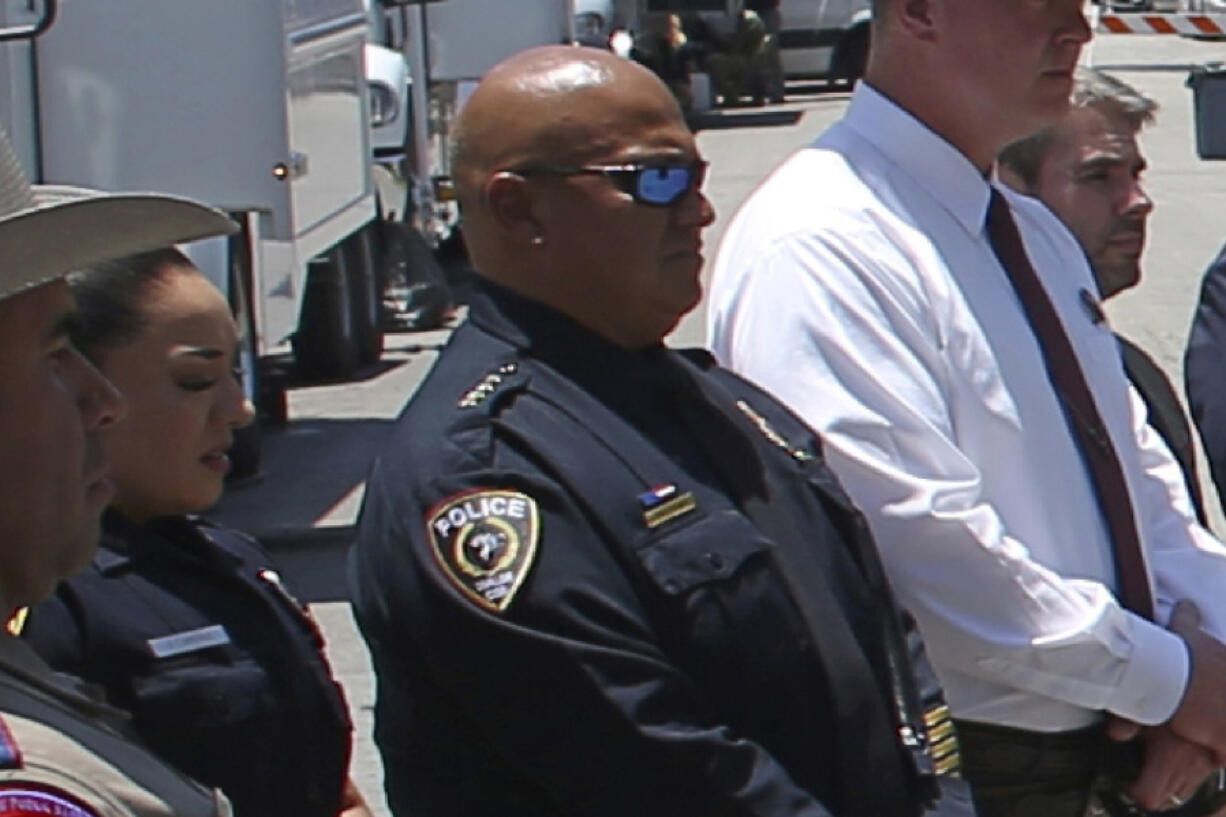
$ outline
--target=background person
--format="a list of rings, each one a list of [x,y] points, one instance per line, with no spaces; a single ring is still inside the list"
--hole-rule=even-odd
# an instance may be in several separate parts
[[[352,732],[344,701],[325,661],[319,632],[300,604],[287,593],[266,553],[253,539],[187,515],[211,506],[221,495],[234,430],[253,420],[237,375],[239,337],[227,301],[181,252],[163,249],[91,266],[68,277],[79,308],[71,334],[76,344],[127,396],[129,419],[102,435],[116,494],[102,521],[102,543],[89,569],[61,583],[52,598],[30,610],[22,636],[54,668],[102,686],[112,703],[132,713],[132,726],[150,748],[192,777],[224,790],[239,817],[368,815],[355,787],[347,781]]]
[[[122,418],[126,407],[117,391],[74,347],[68,333],[77,313],[64,274],[83,265],[177,241],[186,241],[234,232],[235,226],[220,212],[191,201],[170,197],[42,188],[38,204],[4,133],[0,130],[0,464],[0,608],[9,611],[44,600],[60,580],[87,565],[97,545],[100,514],[115,492],[100,436]],[[54,673],[27,645],[6,631],[0,631],[0,805],[12,817],[54,814],[64,817],[219,817],[231,813],[221,794],[197,785],[132,740],[123,715],[80,686]]]
[[[1202,280],[1199,298],[1192,322],[1184,358],[1185,387],[1191,415],[1199,433],[1222,507],[1226,513],[1226,364],[1226,246],[1208,267]]]
[[[1094,315],[1096,286],[1081,246],[1045,205],[991,182],[995,156],[1010,142],[1056,123],[1067,113],[1079,52],[1090,35],[1081,0],[875,0],[867,71],[841,121],[774,170],[731,221],[714,267],[710,317],[716,357],[780,397],[823,435],[830,464],[869,519],[894,586],[920,623],[957,720],[965,771],[982,814],[1081,817],[1095,788],[1114,799],[1119,783],[1101,787],[1105,754],[1105,724],[1116,738],[1135,734],[1142,723],[1145,759],[1131,792],[1149,809],[1185,799],[1226,756],[1226,648],[1200,628],[1226,638],[1226,551],[1192,517],[1177,465],[1134,407],[1114,336]]]
[[[400,816],[727,815],[915,817],[935,805],[935,771],[954,772],[958,754],[940,698],[912,628],[899,617],[862,520],[822,463],[818,440],[769,396],[717,367],[704,352],[675,353],[660,341],[700,299],[701,233],[715,215],[700,189],[705,166],[675,100],[655,76],[632,62],[592,49],[549,47],[517,54],[489,71],[460,114],[454,168],[477,280],[469,313],[402,414],[367,486],[350,572],[355,614],[372,653],[377,680],[376,731],[391,809]]]
[[[747,96],[756,105],[764,104],[767,98],[768,86],[773,69],[771,59],[771,38],[764,23],[754,11],[743,10],[737,16],[734,30],[726,45],[707,54],[705,65],[710,78],[713,92],[722,106],[737,106]]]
[[[1069,112],[1054,125],[1006,147],[999,156],[1000,177],[1014,189],[1041,200],[1067,225],[1087,254],[1101,298],[1107,299],[1140,283],[1140,259],[1145,246],[1146,226],[1154,205],[1140,182],[1147,164],[1137,141],[1141,128],[1152,122],[1158,104],[1132,87],[1098,70],[1078,68]],[[1161,369],[1143,349],[1116,333],[1126,373],[1145,404],[1147,422],[1159,434],[1178,462],[1199,523],[1207,525],[1196,467],[1192,430],[1173,386]],[[1105,320],[1103,313],[1095,312],[1095,320]]]
[[[782,26],[781,0],[746,0],[745,8],[756,13],[765,25],[768,35],[762,68],[764,88],[768,102],[776,103],[784,102],[784,73],[780,49],[780,37]]]
[[[697,69],[706,51],[705,46],[689,41],[683,29],[680,14],[670,13],[662,15],[649,15],[643,36],[636,41],[631,53],[632,58],[652,70],[670,89],[683,111],[689,111],[694,107],[690,73]]]

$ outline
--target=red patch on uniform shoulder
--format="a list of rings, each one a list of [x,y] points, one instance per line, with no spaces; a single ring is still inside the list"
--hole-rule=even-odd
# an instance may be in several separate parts
[[[85,805],[79,800],[53,787],[19,782],[0,782],[0,817],[100,817],[99,812]]]

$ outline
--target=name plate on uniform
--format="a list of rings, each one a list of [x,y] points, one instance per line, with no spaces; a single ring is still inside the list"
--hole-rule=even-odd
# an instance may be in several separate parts
[[[212,625],[196,629],[151,639],[146,642],[154,656],[158,658],[165,658],[225,645],[230,643],[230,636],[223,625]]]

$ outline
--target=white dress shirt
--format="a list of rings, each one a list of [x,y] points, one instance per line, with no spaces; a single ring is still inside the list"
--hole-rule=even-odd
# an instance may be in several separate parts
[[[1148,725],[1168,720],[1182,697],[1189,665],[1184,643],[1170,632],[1122,609],[1115,600],[1113,550],[1082,458],[1048,378],[1037,341],[985,233],[989,184],[964,155],[894,103],[861,82],[843,119],[776,169],[734,217],[716,257],[711,292],[711,344],[719,360],[771,390],[823,434],[828,461],[868,517],[898,595],[916,616],[957,717],[1043,731],[1072,730],[1100,719],[1103,709]],[[1177,463],[1145,421],[1144,406],[1125,378],[1115,338],[1084,299],[1097,296],[1090,269],[1075,239],[1042,204],[1005,190],[1031,260],[1064,323],[1123,465],[1162,622],[1176,599],[1193,598],[1201,608],[1207,630],[1226,636],[1226,551],[1195,522]]]

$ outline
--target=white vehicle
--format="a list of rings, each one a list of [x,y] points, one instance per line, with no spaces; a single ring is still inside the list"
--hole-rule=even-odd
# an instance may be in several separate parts
[[[381,0],[386,9],[384,42],[402,52],[408,64],[411,82],[407,163],[414,223],[433,245],[452,236],[456,217],[451,190],[449,157],[451,129],[459,110],[483,74],[496,63],[524,49],[541,45],[575,42],[575,0],[521,0],[492,2],[488,0],[444,0],[429,3]]]
[[[782,20],[779,43],[786,77],[810,77],[819,76],[853,80],[862,76],[869,46],[870,0],[782,0],[780,8]]]
[[[245,332],[247,388],[267,412],[283,406],[279,389],[261,389],[259,359],[291,351],[302,370],[343,379],[382,352],[382,295],[375,246],[376,193],[371,170],[371,110],[365,73],[368,20],[360,0],[217,0],[190,2],[127,0],[121,6],[84,0],[38,2],[0,3],[0,26],[40,36],[0,42],[0,117],[30,175],[39,182],[164,192],[194,197],[229,211],[243,229],[234,237],[196,243],[184,248],[202,270],[227,291]],[[389,125],[394,112],[376,103],[374,113]]]

